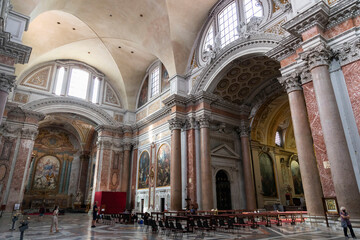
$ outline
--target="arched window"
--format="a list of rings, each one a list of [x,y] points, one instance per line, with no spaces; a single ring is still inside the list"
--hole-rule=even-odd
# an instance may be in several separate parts
[[[221,49],[239,38],[243,34],[249,30],[247,25],[253,17],[261,18],[264,14],[262,3],[258,0],[234,0],[232,1],[224,1],[224,4],[220,4],[217,8],[212,11],[212,18],[208,22],[207,27],[206,25],[207,30],[202,38],[202,43],[200,48],[198,49],[202,52],[199,54],[209,54],[205,53],[211,49],[212,51]],[[255,19],[255,22],[257,25],[261,23],[261,19]],[[204,56],[202,56],[205,64],[206,61]],[[211,44],[211,48],[209,47]]]
[[[232,42],[238,38],[237,31],[236,29],[238,24],[238,17],[236,9],[236,4],[237,3],[233,2],[230,4],[222,10],[218,16],[218,22],[220,35],[221,43],[221,47],[223,47]]]
[[[158,65],[156,68],[152,70],[150,77],[151,87],[151,97],[159,93],[160,77],[160,68]]]
[[[282,136],[280,135],[282,135],[280,130],[277,130],[275,136],[275,144],[280,147],[283,145]]]
[[[263,15],[263,10],[261,4],[259,0],[244,0],[245,15],[246,21],[247,22],[251,21],[250,20],[253,16],[258,17],[262,17]]]

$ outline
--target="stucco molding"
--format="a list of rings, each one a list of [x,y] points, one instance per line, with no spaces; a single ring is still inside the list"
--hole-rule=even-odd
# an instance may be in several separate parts
[[[100,108],[93,104],[82,100],[70,97],[56,97],[52,98],[47,98],[33,101],[23,106],[23,109],[33,110],[47,114],[52,113],[68,112],[81,115],[95,122],[100,125],[121,126],[120,122],[117,122],[106,112]]]

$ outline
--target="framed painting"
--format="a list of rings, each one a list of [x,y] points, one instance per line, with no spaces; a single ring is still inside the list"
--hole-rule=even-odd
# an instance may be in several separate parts
[[[168,144],[162,144],[158,151],[157,158],[157,179],[156,186],[159,187],[163,187],[170,186],[170,157],[171,159],[170,152],[170,148]]]
[[[265,153],[262,153],[259,157],[259,161],[261,178],[262,188],[262,192],[263,196],[270,197],[277,197],[277,192],[275,176],[274,170],[273,161],[269,155]]]
[[[339,214],[339,210],[337,202],[337,200],[334,196],[333,198],[323,198],[324,203],[324,207],[327,214],[332,215],[337,215]]]
[[[138,189],[144,189],[149,188],[149,173],[150,159],[148,151],[147,152],[146,150],[141,153],[139,161],[138,178]]]
[[[47,155],[38,160],[36,167],[36,169],[33,181],[33,190],[48,191],[54,191],[57,189],[58,185],[58,180],[60,169],[60,162],[55,156]]]

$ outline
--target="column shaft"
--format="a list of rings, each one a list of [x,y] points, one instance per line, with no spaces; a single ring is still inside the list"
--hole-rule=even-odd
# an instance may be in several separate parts
[[[212,173],[211,158],[210,152],[209,133],[209,127],[201,126],[200,132],[201,144],[201,181],[202,189],[201,187],[202,203],[202,210],[209,210],[214,208],[213,195]]]
[[[242,157],[243,159],[243,169],[245,186],[246,200],[246,205],[248,210],[253,210],[257,208],[256,204],[255,193],[254,185],[253,180],[250,152],[249,137],[247,136],[241,136]]]
[[[323,195],[321,185],[319,173],[313,147],[313,142],[310,127],[308,120],[306,107],[303,92],[301,91],[293,91],[288,94],[291,113],[297,150],[303,186],[306,202],[307,210],[310,215],[324,215],[322,200]]]
[[[121,186],[120,191],[123,192],[127,192],[128,187],[129,183],[130,167],[129,169],[130,163],[130,147],[124,149],[124,157],[123,161],[124,161],[122,172]]]
[[[179,129],[174,129],[172,130],[171,141],[171,156],[170,173],[171,195],[171,200],[170,209],[173,210],[181,210],[182,208],[182,193],[181,170],[181,138],[180,140],[181,134],[181,130]]]
[[[321,65],[312,68],[311,72],[313,80],[315,93],[319,110],[321,124],[323,130],[324,138],[331,169],[332,177],[334,182],[334,186],[339,205],[344,206],[351,212],[351,216],[358,218],[360,217],[360,210],[359,206],[360,198],[360,194],[358,190],[352,163],[346,140],[345,135],[335,97],[334,91],[331,83],[329,70],[327,65]]]

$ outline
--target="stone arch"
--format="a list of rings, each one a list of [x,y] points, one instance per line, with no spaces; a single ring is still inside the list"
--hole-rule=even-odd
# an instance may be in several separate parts
[[[243,40],[239,40],[232,43],[227,46],[218,53],[216,59],[204,69],[199,78],[196,82],[191,92],[193,94],[203,90],[205,91],[209,90],[213,87],[216,80],[221,71],[225,69],[235,60],[241,57],[259,56],[263,56],[269,51],[278,45],[278,43],[281,39],[281,37],[276,35],[263,33],[256,35],[250,37],[250,39]]]
[[[58,113],[64,112],[69,113],[77,114],[87,118],[93,121],[98,125],[120,126],[120,124],[115,121],[108,113],[93,104],[87,102],[79,99],[67,97],[68,98],[60,97],[56,97],[52,98],[48,98],[44,99],[36,100],[25,105],[22,107],[25,109],[37,111],[45,114]]]

